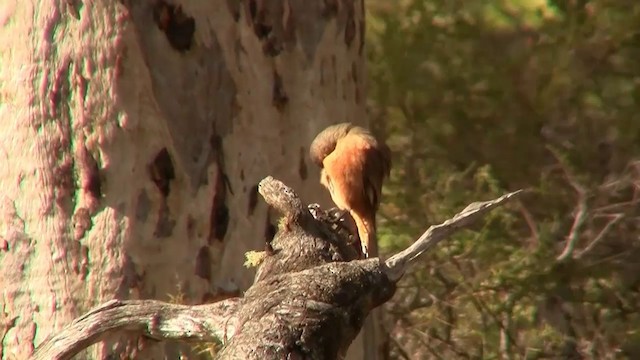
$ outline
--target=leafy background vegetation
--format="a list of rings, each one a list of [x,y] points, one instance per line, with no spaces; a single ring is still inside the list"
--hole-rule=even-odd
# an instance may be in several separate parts
[[[450,217],[471,201],[486,200],[522,187],[529,192],[511,207],[494,212],[481,227],[460,234],[424,258],[403,283],[388,311],[387,325],[391,333],[390,348],[394,359],[640,359],[640,220],[640,2],[628,0],[573,0],[569,1],[503,0],[468,1],[462,0],[369,0],[367,4],[370,110],[373,128],[385,135],[395,154],[392,177],[386,186],[380,231],[383,251],[391,252],[416,238],[429,225]]]

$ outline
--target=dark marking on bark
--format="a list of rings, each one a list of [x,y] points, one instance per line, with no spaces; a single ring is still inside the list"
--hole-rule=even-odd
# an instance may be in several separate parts
[[[199,250],[195,262],[195,275],[199,277],[208,281],[211,281],[212,275],[211,266],[212,260],[210,252],[209,246],[202,246]]]
[[[262,43],[262,47],[263,53],[267,56],[274,57],[278,55],[287,48],[291,48],[295,45],[296,37],[295,33],[296,29],[294,13],[291,10],[290,1],[277,1],[249,0],[245,2],[245,12],[247,15],[248,23],[252,28],[256,36]]]
[[[227,0],[226,3],[229,10],[233,18],[236,22],[239,20],[240,16],[240,1],[238,0]]]
[[[280,54],[283,50],[283,44],[280,42],[274,37],[268,37],[264,42],[262,47],[263,53],[267,56],[274,57]]]
[[[262,45],[262,53],[267,56],[274,57],[278,56],[284,50],[284,46],[280,40],[275,36],[267,36]]]
[[[175,172],[171,156],[166,148],[162,148],[158,153],[149,167],[149,172],[151,179],[165,198],[170,194],[170,182],[175,179]]]
[[[136,213],[135,215],[137,220],[144,222],[147,220],[151,205],[150,199],[145,189],[142,189],[138,196],[137,200],[136,209]]]
[[[88,182],[85,189],[96,199],[101,199],[102,195],[101,177],[98,169],[97,164],[92,156],[88,158],[93,161],[89,162],[91,166],[89,175]]]
[[[72,222],[74,237],[74,239],[78,241],[84,237],[87,230],[89,230],[92,226],[92,220],[90,211],[85,207],[81,207],[77,209],[72,218]]]
[[[347,18],[346,19],[344,39],[347,47],[350,47],[355,37],[356,33],[356,25],[354,17],[355,17],[355,14],[353,1],[346,1],[344,2],[346,9],[346,14]]]
[[[359,55],[363,55],[363,54],[365,43],[366,28],[364,19],[361,18],[359,21],[359,46],[358,53]]]
[[[210,217],[210,229],[208,243],[212,244],[214,240],[221,242],[223,241],[228,229],[229,219],[229,211],[226,202],[226,195],[227,187],[225,181],[225,176],[219,167],[214,193],[213,202]]]
[[[224,156],[223,155],[222,137],[215,133],[209,138],[211,149],[211,157],[214,158],[218,166],[221,176],[222,174],[223,183],[224,185],[231,195],[235,195],[229,179],[224,170],[225,168]]]
[[[194,217],[190,214],[187,216],[186,227],[187,232],[187,236],[191,241],[196,235],[196,221]]]
[[[153,14],[157,1],[130,1],[127,5],[129,23],[137,29],[146,29],[133,32],[149,70],[152,91],[159,108],[160,115],[165,121],[171,140],[170,154],[174,165],[180,164],[180,169],[185,175],[184,180],[190,182],[188,187],[191,197],[204,186],[212,186],[215,176],[211,171],[212,165],[216,163],[224,169],[221,161],[222,155],[214,152],[213,148],[207,145],[212,136],[223,138],[233,130],[232,106],[237,95],[237,87],[229,69],[236,65],[226,63],[223,49],[215,36],[211,38],[206,46],[199,46],[194,39],[187,56],[156,56],[169,48],[164,41],[156,41],[158,36],[164,37],[159,32],[154,30],[158,25],[154,19]],[[126,82],[117,82],[118,94],[128,97],[133,96],[132,89],[126,86]],[[125,110],[134,111],[131,102],[124,102]],[[224,1],[219,11],[226,11]],[[202,152],[195,156],[197,147]],[[183,10],[187,11],[186,5]]]
[[[285,5],[288,9],[288,11],[283,13],[283,39],[284,43],[291,46],[295,45],[296,41],[296,15],[292,10],[291,4],[291,0],[287,0],[286,5]]]
[[[241,169],[240,172],[239,177],[241,181],[244,181],[245,179],[244,169]]]
[[[117,292],[120,296],[127,294],[130,289],[138,288],[141,282],[143,277],[137,273],[136,269],[136,265],[133,260],[129,255],[125,255],[124,258],[123,269],[122,267],[123,274],[122,281]]]
[[[5,238],[1,237],[0,238],[0,251],[9,251],[9,247],[10,249],[9,243]]]
[[[65,3],[67,10],[68,13],[73,17],[78,20],[80,19],[80,10],[82,9],[83,5],[82,1],[76,0],[66,0]]]
[[[222,158],[223,152],[223,148],[222,137],[214,132],[209,138],[209,143],[211,150],[211,154],[215,157],[218,162],[221,156]]]
[[[248,19],[251,25],[253,23],[255,18],[256,18],[257,12],[257,1],[255,0],[248,0],[248,3],[247,1],[248,7],[249,15]]]
[[[57,127],[57,133],[50,138],[49,145],[51,153],[56,155],[57,163],[52,173],[54,189],[55,203],[65,214],[71,214],[73,210],[74,206],[76,186],[74,176],[74,160],[72,152],[71,133],[71,112],[69,104],[71,92],[71,69],[72,63],[69,58],[65,58],[61,66],[56,70],[54,79],[48,92],[49,102],[49,114],[52,121],[56,123]]]
[[[254,212],[258,202],[258,186],[257,184],[253,186],[252,187],[250,193],[249,191],[248,210],[248,216],[252,216]]]
[[[300,157],[298,170],[300,178],[304,181],[308,178],[308,169],[305,161],[307,153],[304,147],[300,147],[300,151],[299,156]]]
[[[223,171],[222,175],[225,187],[229,192],[229,194],[233,196],[234,194],[233,187],[232,189],[231,183],[227,175]]]
[[[171,236],[176,222],[171,217],[170,211],[166,201],[162,200],[160,208],[158,215],[158,220],[154,232],[154,236],[160,238],[166,238]]]
[[[287,95],[284,89],[283,82],[281,76],[274,70],[273,88],[272,103],[278,110],[278,111],[283,112],[289,100]]]
[[[254,22],[254,32],[259,39],[262,40],[269,36],[272,30],[272,26],[260,22],[256,22],[255,24]]]
[[[355,61],[352,63],[351,72],[354,88],[354,92],[355,102],[359,105],[362,101],[359,84],[358,82],[359,78],[358,73],[358,68]]]
[[[70,214],[73,208],[73,203],[75,195],[75,186],[73,170],[73,162],[71,157],[69,154],[65,154],[63,159],[59,162],[57,167],[53,171],[52,175],[55,192],[56,205],[66,214]]]
[[[158,28],[164,32],[171,46],[175,49],[181,52],[185,52],[191,48],[193,40],[193,36],[195,31],[195,22],[194,18],[189,16],[184,13],[180,5],[176,6],[167,3],[161,0],[157,2],[153,10],[153,16]]]
[[[102,180],[98,164],[96,160],[83,143],[78,145],[77,151],[77,155],[79,163],[78,166],[78,170],[80,178],[80,183],[81,189],[91,197],[96,203],[102,198]]]
[[[323,3],[324,6],[322,12],[322,16],[326,18],[331,18],[336,16],[338,12],[338,4],[337,0],[324,0]]]
[[[248,0],[248,10],[249,20],[254,32],[258,39],[262,40],[266,38],[271,32],[273,30],[273,26],[269,22],[269,15],[268,10],[265,5],[263,0]]]

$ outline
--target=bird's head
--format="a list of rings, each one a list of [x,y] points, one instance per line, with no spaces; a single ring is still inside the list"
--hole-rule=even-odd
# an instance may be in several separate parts
[[[323,161],[335,148],[338,141],[349,133],[354,127],[354,125],[350,123],[346,122],[333,125],[328,127],[318,134],[311,144],[309,153],[312,161],[318,166],[322,168],[323,166]]]

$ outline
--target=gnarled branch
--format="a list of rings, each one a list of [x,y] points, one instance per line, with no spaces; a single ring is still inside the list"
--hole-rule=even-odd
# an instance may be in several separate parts
[[[85,314],[45,341],[36,351],[34,359],[67,359],[112,332],[123,331],[133,332],[157,340],[179,340],[204,342],[217,340],[223,343],[218,359],[255,359],[282,358],[335,359],[344,354],[362,327],[365,319],[372,310],[390,299],[395,292],[395,285],[409,267],[419,256],[456,231],[468,226],[494,208],[521,193],[517,191],[491,201],[471,204],[456,216],[439,225],[430,227],[413,245],[384,262],[377,258],[356,261],[357,255],[342,236],[322,221],[317,220],[292,189],[272,177],[267,177],[260,183],[259,191],[266,201],[282,213],[284,218],[258,270],[254,284],[247,290],[243,298],[233,298],[212,304],[192,306],[170,304],[154,300],[110,301]]]
[[[156,340],[174,340],[203,342],[223,340],[235,332],[237,320],[237,309],[241,299],[233,298],[211,304],[192,306],[174,304],[153,300],[131,300],[125,301],[111,300],[91,310],[86,314],[78,318],[59,332],[48,338],[37,350],[33,358],[37,360],[57,360],[70,359],[77,353],[111,333],[121,331],[134,332]]]

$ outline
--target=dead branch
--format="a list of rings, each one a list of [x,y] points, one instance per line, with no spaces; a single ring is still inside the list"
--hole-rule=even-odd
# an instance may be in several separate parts
[[[574,256],[575,259],[579,259],[589,252],[601,241],[614,225],[618,223],[624,216],[623,214],[613,214],[611,220],[607,223],[593,240],[581,251]]]
[[[156,340],[174,340],[204,342],[210,342],[226,338],[235,331],[237,320],[237,310],[239,298],[225,300],[212,304],[192,306],[172,304],[154,300],[130,300],[126,301],[112,300],[97,307],[75,320],[61,331],[55,334],[43,342],[34,355],[33,360],[63,360],[70,359],[77,353],[112,333],[120,331],[134,332]]]
[[[432,226],[420,236],[418,240],[406,249],[388,259],[385,264],[387,268],[387,274],[392,281],[396,281],[401,278],[411,264],[421,255],[435,246],[441,241],[447,238],[457,231],[461,229],[469,226],[494,208],[503,204],[508,200],[522,193],[522,189],[514,192],[504,195],[497,199],[489,201],[472,203],[459,213],[452,218],[438,225]]]
[[[568,183],[575,191],[578,197],[576,208],[574,212],[574,220],[566,240],[565,246],[561,253],[556,257],[556,261],[562,262],[572,258],[576,245],[582,233],[583,226],[589,215],[589,211],[587,203],[588,193],[586,189],[579,182],[570,170],[560,154],[553,148],[547,145],[547,148],[556,159]]]
[[[267,247],[265,258],[258,270],[254,284],[247,290],[243,298],[228,299],[214,304],[191,306],[170,304],[154,300],[110,301],[82,316],[43,342],[35,352],[33,359],[69,359],[80,351],[111,333],[125,331],[157,340],[175,340],[205,342],[217,340],[224,343],[217,359],[261,359],[281,358],[336,359],[344,355],[370,312],[390,299],[395,292],[396,283],[419,256],[456,231],[470,225],[491,210],[522,192],[516,191],[491,201],[472,204],[451,219],[439,225],[430,227],[413,245],[383,263],[378,259],[356,260],[357,254],[331,226],[315,218],[293,190],[272,177],[267,177],[259,184],[259,191],[265,201],[283,214],[277,235]]]
[[[573,253],[578,240],[582,232],[582,228],[587,218],[588,210],[586,196],[584,192],[579,192],[579,196],[575,211],[575,215],[573,223],[569,232],[565,246],[561,254],[557,256],[556,261],[564,261],[573,256]]]

